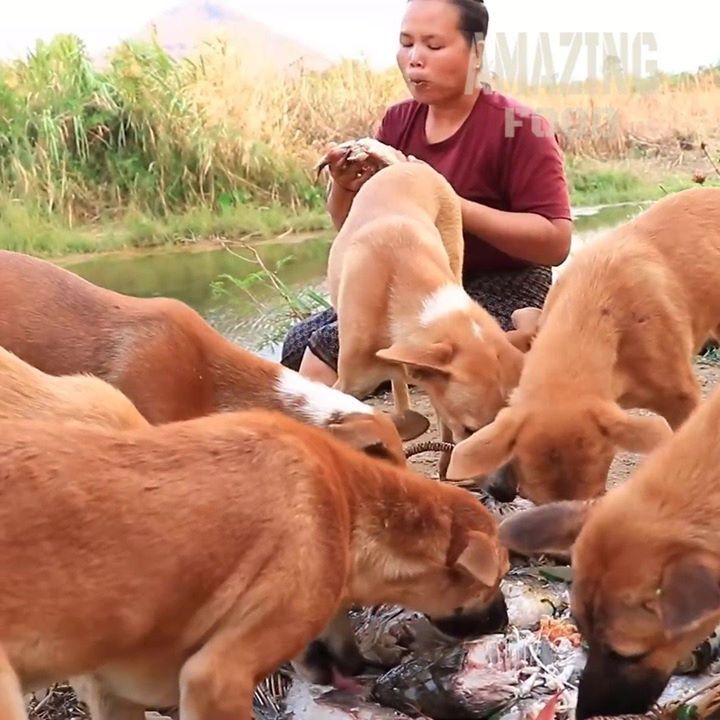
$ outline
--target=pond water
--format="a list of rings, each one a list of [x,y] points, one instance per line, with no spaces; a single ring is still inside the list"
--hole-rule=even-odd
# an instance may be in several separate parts
[[[182,300],[195,309],[219,331],[239,344],[266,357],[278,359],[285,329],[293,322],[293,312],[282,294],[292,299],[298,313],[323,308],[324,278],[328,251],[333,235],[326,233],[300,240],[290,237],[254,243],[251,250],[246,247],[233,247],[198,251],[178,250],[99,256],[60,263],[96,284],[124,293],[142,297],[167,296]],[[617,205],[576,209],[573,251],[592,240],[607,229],[629,219],[644,207],[640,202]],[[274,287],[267,274],[263,274],[258,259],[280,280],[281,287]]]

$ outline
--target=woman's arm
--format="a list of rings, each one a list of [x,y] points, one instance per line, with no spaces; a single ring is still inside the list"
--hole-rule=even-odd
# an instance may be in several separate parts
[[[340,230],[348,214],[356,192],[345,189],[335,182],[332,182],[326,204],[326,208],[336,230]]]
[[[557,266],[563,262],[569,255],[572,232],[572,221],[565,219],[548,219],[539,214],[528,212],[509,212],[499,210],[462,198],[461,203],[463,227],[468,233],[478,236],[504,253],[533,264]]]
[[[462,198],[462,214],[464,229],[508,255],[532,264],[558,266],[569,256],[573,226],[568,186],[565,174],[563,158],[555,133],[547,119],[535,113],[517,110],[510,132],[505,128],[504,166],[502,170],[501,193],[508,201],[507,210],[500,210]]]

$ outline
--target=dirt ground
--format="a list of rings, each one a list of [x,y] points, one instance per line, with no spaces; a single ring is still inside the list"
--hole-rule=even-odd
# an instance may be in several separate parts
[[[412,408],[426,416],[431,422],[428,431],[414,442],[419,442],[427,440],[439,440],[435,415],[426,395],[416,388],[410,388]],[[720,363],[698,360],[695,364],[696,375],[700,383],[705,399],[720,382]],[[613,486],[628,477],[643,456],[629,453],[620,453],[616,457],[609,474],[608,485]],[[437,466],[438,452],[426,452],[412,457],[409,462],[417,471],[436,480],[438,476]],[[390,409],[392,405],[392,396],[388,391],[368,400],[369,404]],[[632,411],[640,413],[644,411]]]

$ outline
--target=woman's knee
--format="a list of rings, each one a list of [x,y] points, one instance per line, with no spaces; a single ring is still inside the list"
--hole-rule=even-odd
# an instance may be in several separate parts
[[[285,335],[281,351],[281,364],[291,369],[298,371],[302,362],[305,351],[309,344],[313,335],[324,328],[329,324],[334,324],[336,319],[335,312],[329,309],[322,311],[302,320],[291,327]]]

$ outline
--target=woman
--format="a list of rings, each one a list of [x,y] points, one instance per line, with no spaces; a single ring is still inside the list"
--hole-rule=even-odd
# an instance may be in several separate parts
[[[569,197],[561,151],[547,121],[512,99],[479,83],[482,55],[479,41],[487,36],[488,14],[482,0],[409,0],[401,26],[397,62],[413,98],[391,105],[382,119],[376,139],[425,161],[446,177],[461,198],[465,249],[463,282],[467,292],[496,318],[505,330],[511,327],[510,315],[517,307],[541,307],[551,283],[551,267],[561,264],[569,253],[572,227]],[[284,342],[281,363],[325,384],[335,383],[338,346],[336,315],[331,309],[312,316],[291,329]],[[328,166],[333,180],[326,205],[337,230],[342,226],[356,192],[377,168],[344,164],[338,151]]]

